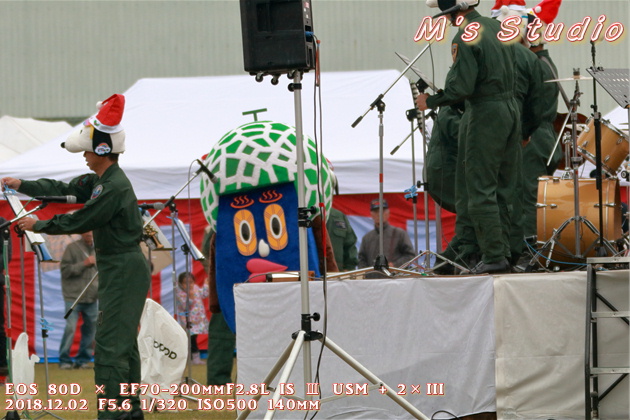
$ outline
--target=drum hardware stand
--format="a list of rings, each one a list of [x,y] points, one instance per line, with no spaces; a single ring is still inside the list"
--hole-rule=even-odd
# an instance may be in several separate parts
[[[418,259],[426,255],[436,257],[436,262],[433,268],[425,268],[425,272],[432,273],[435,269],[444,264],[449,264],[460,270],[460,274],[469,274],[471,270],[451,260],[436,252],[429,250],[427,250],[422,252],[411,260],[400,267],[404,268],[414,263]],[[437,259],[440,259],[442,262],[438,264]]]
[[[593,76],[593,95],[594,101],[591,107],[593,111],[595,135],[596,165],[596,188],[598,192],[598,200],[599,206],[598,210],[599,224],[599,246],[597,249],[597,257],[603,257],[607,255],[604,249],[603,228],[603,197],[602,174],[602,161],[601,138],[601,115],[598,110],[597,99],[596,79]],[[592,74],[597,71],[596,67],[596,53],[595,42],[591,40],[592,66],[589,73]]]
[[[571,143],[572,147],[570,160],[572,167],[571,172],[567,166],[563,179],[572,179],[574,191],[574,216],[566,220],[556,229],[552,235],[540,248],[541,254],[548,247],[549,251],[545,267],[548,268],[551,262],[551,258],[556,244],[561,247],[569,254],[573,256],[577,259],[584,259],[587,252],[591,250],[593,246],[592,243],[582,255],[580,247],[580,228],[582,224],[586,225],[592,232],[598,236],[598,240],[599,246],[596,247],[598,254],[604,252],[606,248],[614,254],[614,249],[602,240],[603,218],[603,210],[601,188],[601,172],[599,178],[599,204],[598,208],[600,223],[600,231],[588,220],[580,215],[579,200],[579,176],[578,169],[582,162],[582,158],[577,155],[577,109],[580,103],[579,98],[582,93],[579,88],[579,84],[580,76],[579,69],[573,69],[573,75],[575,82],[574,97],[569,101],[570,107],[570,115],[572,127],[571,132]],[[571,222],[574,222],[575,232],[575,253],[571,253],[563,244],[558,241],[558,238],[562,232]],[[530,261],[525,272],[530,272],[535,268],[539,255],[535,254]],[[601,159],[598,159],[599,165],[601,171]],[[548,161],[549,165],[553,152]]]
[[[293,81],[289,86],[289,91],[293,92],[294,98],[297,176],[298,215],[298,229],[300,268],[301,302],[301,311],[300,330],[292,334],[292,342],[286,348],[262,383],[270,384],[279,372],[284,364],[284,368],[278,380],[278,384],[285,384],[289,378],[301,350],[303,355],[303,377],[305,384],[312,382],[311,357],[311,341],[319,340],[325,346],[341,359],[373,384],[377,384],[386,389],[386,394],[415,418],[429,420],[428,418],[347,353],[321,332],[312,330],[311,320],[318,321],[321,316],[317,313],[310,314],[308,268],[308,256],[307,229],[311,224],[310,216],[311,210],[306,207],[305,198],[305,181],[303,139],[301,85],[303,70],[295,69],[289,71],[288,75]],[[265,419],[273,419],[276,404],[281,397],[282,386],[278,386],[274,391]],[[381,99],[385,94],[381,94],[372,104],[366,113],[376,105],[379,109],[381,142],[382,140],[382,112],[384,108],[384,104]],[[242,419],[249,417],[250,410],[243,410],[237,418]],[[256,401],[260,400],[261,394],[251,396]],[[352,127],[359,123],[362,118],[361,116]],[[381,148],[381,174],[382,172],[382,146]],[[381,184],[380,198],[382,201],[382,182]],[[382,218],[382,205],[379,210]],[[310,395],[306,395],[306,399],[311,399]]]
[[[623,235],[621,240],[621,244],[626,247],[624,253],[627,257],[630,252],[630,234],[622,231]],[[630,162],[626,161],[626,168],[621,171],[620,176],[628,182],[630,179]],[[626,222],[630,228],[630,205],[626,209],[626,213],[622,215]],[[630,186],[626,188],[627,196],[627,203],[630,204]],[[630,115],[630,106],[628,109]]]

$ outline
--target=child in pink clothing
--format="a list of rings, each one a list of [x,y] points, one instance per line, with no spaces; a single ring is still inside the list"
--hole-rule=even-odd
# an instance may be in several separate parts
[[[192,359],[192,364],[199,365],[204,363],[200,358],[197,342],[197,334],[207,334],[208,330],[208,320],[203,300],[209,296],[209,281],[207,277],[202,288],[195,283],[195,278],[193,274],[189,272],[184,272],[179,275],[178,280],[178,286],[176,291],[178,307],[178,320],[180,325],[185,329],[187,320],[186,313],[188,308],[188,320],[190,331],[190,339]]]

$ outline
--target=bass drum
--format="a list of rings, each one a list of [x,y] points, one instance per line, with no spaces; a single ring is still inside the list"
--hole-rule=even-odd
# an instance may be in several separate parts
[[[613,178],[629,154],[629,146],[628,137],[606,120],[601,120],[601,144],[602,166],[603,170]],[[596,147],[594,123],[594,119],[590,118],[587,122],[587,126],[582,132],[577,140],[578,148],[578,152],[583,155],[586,160],[596,164]]]
[[[596,257],[595,250],[599,235],[590,228],[588,224],[584,222],[579,224],[579,242],[581,258],[576,258],[576,234],[575,221],[570,219],[575,216],[574,194],[574,181],[570,179],[563,179],[555,177],[540,177],[538,184],[537,227],[537,237],[539,244],[546,243],[559,228],[564,227],[556,237],[556,241],[541,251],[542,255],[555,261],[562,262],[584,262],[584,257]],[[621,222],[621,203],[618,179],[602,179],[603,225],[603,237],[605,241],[614,241],[622,237]],[[596,188],[596,179],[578,179],[579,210],[580,216],[590,222],[595,230],[599,230],[598,192]],[[553,250],[550,258],[549,249]]]

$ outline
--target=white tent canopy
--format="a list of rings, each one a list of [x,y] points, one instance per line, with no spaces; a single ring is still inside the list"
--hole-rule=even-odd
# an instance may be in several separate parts
[[[6,161],[46,142],[64,133],[68,132],[71,128],[69,124],[63,121],[55,122],[41,121],[30,118],[19,118],[5,115],[0,118],[0,162]]]
[[[126,151],[121,157],[120,163],[132,182],[140,200],[170,197],[182,188],[199,167],[194,161],[209,152],[225,133],[253,119],[253,115],[242,115],[247,111],[267,109],[258,114],[258,120],[272,120],[295,126],[295,95],[286,88],[290,82],[284,75],[277,86],[272,85],[268,78],[259,84],[249,75],[211,77],[141,79],[125,92],[126,107],[122,123],[126,131]],[[315,131],[322,140],[324,155],[333,163],[342,193],[378,192],[379,188],[379,112],[373,108],[354,129],[352,123],[366,112],[380,93],[384,93],[401,74],[395,70],[372,71],[327,73],[321,74],[321,110],[317,107],[317,116],[322,116],[322,125],[314,123],[315,107],[314,76],[312,72],[304,75],[301,103],[304,133],[313,138]],[[384,192],[400,192],[414,184],[412,177],[411,141],[407,141],[393,157],[389,152],[410,133],[410,124],[406,117],[406,110],[414,107],[409,82],[404,76],[384,96]],[[12,176],[25,179],[50,178],[66,181],[88,171],[80,154],[71,154],[59,146],[69,134],[66,133],[3,164],[0,170],[0,176]],[[422,167],[421,136],[416,134],[416,173],[420,176]],[[197,180],[191,182],[190,197],[200,197]]]

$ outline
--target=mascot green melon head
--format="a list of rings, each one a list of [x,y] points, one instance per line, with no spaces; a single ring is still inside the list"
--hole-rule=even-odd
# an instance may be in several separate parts
[[[245,124],[225,134],[204,159],[204,163],[218,178],[218,183],[212,183],[206,174],[201,175],[201,203],[204,214],[211,228],[216,231],[217,210],[219,196],[282,183],[293,182],[297,191],[296,137],[294,128],[281,123],[269,121],[258,121]],[[305,202],[308,207],[315,206],[320,202],[324,202],[327,214],[331,207],[333,191],[331,171],[325,158],[320,153],[319,160],[315,142],[304,135],[304,166]],[[319,180],[321,188],[317,188]],[[319,197],[320,192],[324,197]]]

